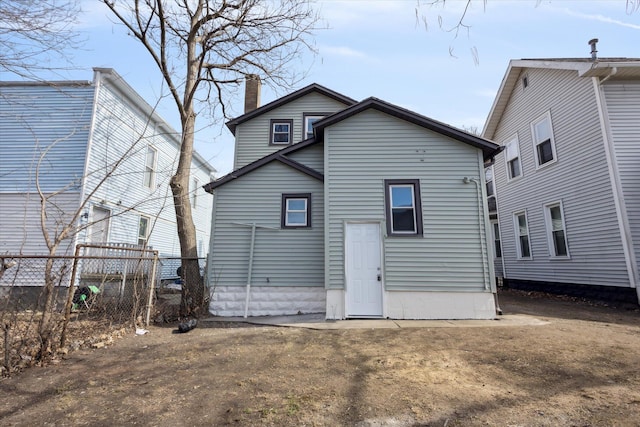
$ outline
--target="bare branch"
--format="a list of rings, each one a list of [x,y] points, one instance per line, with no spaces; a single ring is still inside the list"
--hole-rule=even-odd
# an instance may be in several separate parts
[[[6,71],[14,73],[22,77],[32,79],[36,78],[37,73],[43,70],[63,70],[63,67],[52,67],[50,61],[64,59],[69,51],[78,48],[82,41],[73,26],[80,12],[78,0],[1,0],[0,5],[0,71]]]

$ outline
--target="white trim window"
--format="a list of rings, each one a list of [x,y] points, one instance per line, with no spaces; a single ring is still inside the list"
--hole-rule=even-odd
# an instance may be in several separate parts
[[[492,233],[492,237],[494,241],[494,258],[498,259],[502,258],[502,251],[501,244],[500,231],[499,224],[497,220],[491,220]]]
[[[313,124],[318,121],[325,117],[325,115],[319,115],[310,113],[308,114],[305,113],[303,117],[304,119],[304,130],[303,139],[311,138],[314,136],[313,129]]]
[[[517,242],[516,246],[518,259],[531,259],[531,249],[529,235],[527,216],[525,211],[514,213],[514,226],[515,234]]]
[[[146,216],[141,215],[139,218],[138,237],[138,242],[137,242],[139,246],[146,246],[147,244],[149,233],[150,218]]]
[[[281,223],[281,228],[307,228],[311,227],[311,212],[310,208],[311,202],[311,193],[301,193],[299,194],[282,194]]]
[[[562,202],[548,203],[544,207],[545,222],[550,256],[561,258],[568,258],[569,254],[564,217]]]
[[[531,129],[537,168],[554,163],[557,159],[550,112],[547,112],[538,119],[531,123]]]
[[[517,134],[509,140],[505,145],[505,156],[507,172],[508,180],[511,180],[522,176],[522,169],[520,156],[519,149],[519,143],[518,139]]]
[[[143,181],[143,185],[148,188],[152,189],[154,187],[156,171],[157,163],[157,151],[153,146],[148,146],[145,157],[145,165]]]
[[[196,210],[197,206],[198,194],[200,186],[198,178],[194,177],[192,180],[193,190],[192,188],[191,196],[192,208]]]

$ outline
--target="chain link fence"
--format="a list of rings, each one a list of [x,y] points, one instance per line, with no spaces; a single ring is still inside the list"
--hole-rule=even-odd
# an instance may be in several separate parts
[[[52,352],[63,349],[79,335],[85,340],[111,329],[136,326],[141,327],[149,324],[156,295],[155,291],[159,278],[159,259],[157,251],[131,245],[79,245],[74,256],[44,256],[0,254],[0,324],[3,334],[0,344],[0,353],[2,357],[2,373],[7,376],[11,371],[36,362],[43,357],[42,344],[44,336],[55,345],[45,350]]]

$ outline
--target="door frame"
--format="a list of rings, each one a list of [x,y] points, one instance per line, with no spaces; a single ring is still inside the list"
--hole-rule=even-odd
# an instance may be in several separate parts
[[[386,299],[385,290],[385,261],[383,244],[384,246],[384,221],[368,220],[345,220],[343,223],[343,251],[344,273],[344,296],[345,318],[384,318],[385,316]],[[380,282],[381,304],[380,315],[350,315],[350,309],[348,295],[349,290],[348,286],[347,243],[347,230],[348,226],[353,224],[372,224],[378,226],[379,246],[380,272],[381,278]]]

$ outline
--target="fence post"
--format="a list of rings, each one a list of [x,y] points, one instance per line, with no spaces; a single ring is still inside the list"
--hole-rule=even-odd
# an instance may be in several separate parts
[[[153,252],[154,255],[152,263],[151,276],[148,301],[145,322],[145,326],[148,327],[150,322],[151,309],[153,301],[153,297],[155,288],[156,272],[158,257],[158,250]]]
[[[72,272],[70,283],[68,289],[67,297],[65,305],[64,318],[60,339],[60,347],[64,347],[66,340],[66,332],[68,323],[70,319],[70,315],[73,302],[74,288],[75,284],[79,253],[82,245],[77,245],[75,250],[73,263]]]

